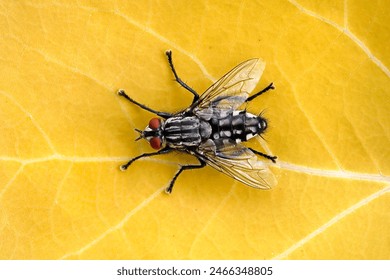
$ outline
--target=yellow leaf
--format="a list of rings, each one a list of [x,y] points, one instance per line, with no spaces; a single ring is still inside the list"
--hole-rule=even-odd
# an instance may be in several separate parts
[[[390,120],[389,116],[390,60],[390,18],[387,1],[260,1],[151,1],[147,4],[135,1],[2,1],[0,20],[0,112],[1,116],[0,159],[0,259],[320,259],[390,259],[389,183],[390,179]],[[193,96],[175,83],[164,54],[165,49],[172,49],[178,73],[185,82],[201,93],[214,81],[240,62],[256,56],[264,59],[267,65],[256,91],[274,81],[276,89],[253,101],[247,109],[255,114],[263,112],[271,124],[265,137],[267,152],[278,156],[278,163],[271,168],[278,178],[278,186],[269,192],[252,189],[208,167],[198,170],[182,172],[170,197],[162,192],[180,165],[196,161],[189,156],[179,154],[155,157],[135,162],[125,173],[118,168],[130,158],[152,150],[146,141],[133,142],[137,135],[133,128],[143,129],[152,116],[115,94],[122,87],[136,100],[158,110],[174,112],[187,107]],[[261,144],[255,140],[248,144],[261,151]]]

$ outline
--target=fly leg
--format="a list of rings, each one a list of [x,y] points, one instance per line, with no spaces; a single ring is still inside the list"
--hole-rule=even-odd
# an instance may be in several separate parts
[[[165,154],[170,152],[174,149],[167,147],[164,148],[156,152],[150,153],[145,153],[138,156],[134,158],[133,158],[127,162],[127,163],[120,166],[120,170],[124,171],[135,161],[141,158],[154,156],[156,155]]]
[[[276,163],[277,156],[271,156],[267,154],[257,151],[251,148],[249,148],[251,151],[257,155],[261,156],[272,161],[274,163]]]
[[[117,92],[118,94],[118,95],[122,96],[132,103],[140,107],[145,110],[155,114],[165,119],[166,119],[173,116],[172,114],[165,112],[163,112],[157,111],[146,106],[136,101],[127,95],[123,89],[121,89]]]
[[[177,82],[183,87],[192,93],[194,96],[192,103],[193,104],[199,99],[199,95],[195,90],[190,87],[184,82],[179,78],[176,72],[175,68],[173,64],[172,57],[172,52],[171,50],[167,50],[166,53],[168,60],[168,62]]]
[[[259,92],[251,96],[246,99],[246,102],[249,102],[262,94],[268,91],[268,90],[275,89],[274,85],[272,84],[274,83],[270,83],[268,86]]]
[[[170,194],[171,193],[175,182],[179,175],[185,170],[199,169],[205,167],[206,165],[206,164],[203,160],[199,159],[198,159],[200,163],[199,165],[187,165],[181,166],[177,173],[174,176],[171,181],[169,185],[166,189],[166,193]]]

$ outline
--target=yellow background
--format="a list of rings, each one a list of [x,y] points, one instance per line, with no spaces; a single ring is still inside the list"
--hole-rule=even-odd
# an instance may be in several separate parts
[[[103,1],[1,1],[0,26],[0,259],[390,259],[390,132],[390,10],[388,1],[311,1]],[[172,49],[178,73],[188,84],[201,93],[214,81],[240,62],[258,56],[268,63],[256,91],[273,81],[277,88],[249,104],[248,110],[256,114],[263,111],[270,123],[266,137],[266,149],[280,158],[272,169],[280,182],[274,190],[264,191],[249,188],[210,168],[184,172],[177,181],[171,196],[162,192],[180,164],[195,162],[191,157],[179,154],[151,158],[134,163],[127,172],[120,172],[118,166],[132,157],[152,150],[146,141],[133,142],[137,135],[133,128],[143,129],[152,116],[116,95],[117,88],[123,88],[138,101],[163,111],[174,112],[187,107],[193,96],[174,82],[164,54],[165,49]],[[261,144],[255,140],[249,145],[261,150]]]

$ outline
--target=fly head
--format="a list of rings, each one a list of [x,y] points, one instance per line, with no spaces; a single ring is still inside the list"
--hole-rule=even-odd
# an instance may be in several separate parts
[[[149,122],[148,126],[143,130],[135,129],[140,135],[136,140],[136,141],[142,138],[148,141],[150,144],[152,148],[158,150],[162,148],[164,144],[164,140],[162,132],[163,122],[161,119],[157,118],[152,118]]]

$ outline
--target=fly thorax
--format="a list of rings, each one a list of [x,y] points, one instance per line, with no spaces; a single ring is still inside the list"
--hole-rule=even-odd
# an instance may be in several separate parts
[[[201,142],[202,138],[201,134],[202,128],[201,121],[195,116],[188,116],[184,117],[182,116],[176,117],[168,118],[165,122],[163,130],[163,135],[165,139],[167,145],[174,148],[183,148],[193,146],[198,146]]]

